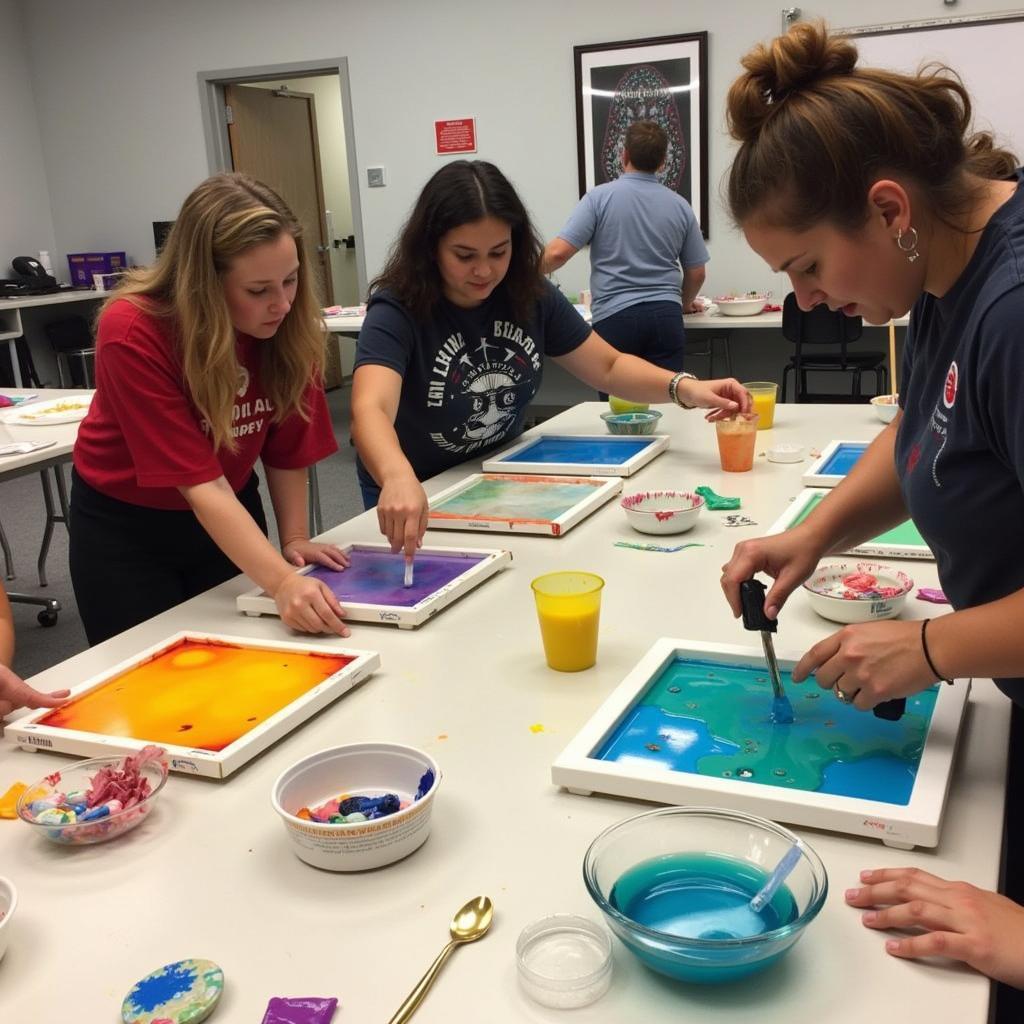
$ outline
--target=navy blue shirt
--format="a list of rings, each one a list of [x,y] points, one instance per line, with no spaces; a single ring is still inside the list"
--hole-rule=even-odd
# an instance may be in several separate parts
[[[1024,230],[1024,172],[1017,171],[1017,192],[997,211],[982,233],[975,251],[953,288],[941,300],[927,294],[918,300],[912,312],[903,361],[902,420],[896,442],[896,464],[906,505],[916,525],[936,556],[941,584],[954,609],[973,607],[1002,598],[1024,587]],[[1024,678],[996,680],[1006,694],[1024,706]]]
[[[504,285],[499,285],[481,305],[467,310],[442,299],[429,322],[420,325],[392,295],[381,291],[371,297],[358,341],[354,368],[369,364],[387,366],[403,376],[402,387],[395,427],[401,447],[421,481],[472,457],[483,455],[521,434],[526,410],[541,383],[544,355],[559,356],[573,352],[589,335],[592,329],[562,294],[548,281],[530,317],[521,321],[514,316]],[[360,460],[356,466],[364,482],[372,480]]]

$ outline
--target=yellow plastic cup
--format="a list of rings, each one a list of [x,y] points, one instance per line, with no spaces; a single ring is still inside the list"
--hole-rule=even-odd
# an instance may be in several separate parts
[[[595,574],[575,571],[562,571],[543,575],[533,580],[531,586],[534,593],[546,660],[549,667],[558,671],[573,672],[587,669],[596,663],[601,594],[605,581]]]
[[[752,411],[757,413],[759,417],[757,430],[770,429],[773,425],[777,397],[778,385],[774,382],[752,382],[741,385],[751,394],[753,403]]]

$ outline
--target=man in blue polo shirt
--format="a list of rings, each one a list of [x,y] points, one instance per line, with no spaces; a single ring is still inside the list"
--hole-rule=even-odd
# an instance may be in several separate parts
[[[560,268],[585,245],[590,245],[593,330],[618,350],[643,357],[661,367],[677,371],[683,370],[685,339],[682,313],[699,311],[693,304],[705,277],[704,267],[709,257],[696,216],[686,200],[660,183],[655,175],[665,161],[668,141],[665,131],[653,121],[631,123],[626,133],[623,160],[624,173],[615,181],[599,185],[582,198],[558,236],[545,249],[543,267],[545,274]]]

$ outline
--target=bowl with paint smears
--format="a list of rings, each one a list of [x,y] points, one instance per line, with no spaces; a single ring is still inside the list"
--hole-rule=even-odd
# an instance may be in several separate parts
[[[872,398],[870,403],[876,415],[882,422],[889,423],[894,419],[899,409],[898,402],[898,394],[896,395],[877,395]]]
[[[17,908],[17,892],[13,882],[0,875],[0,960],[2,960],[6,952],[10,941],[13,917]]]
[[[434,798],[441,779],[440,768],[431,756],[413,747],[384,742],[365,742],[334,747],[309,755],[282,772],[273,785],[271,802],[283,823],[296,856],[312,866],[335,871],[360,871],[381,867],[400,860],[417,850],[428,838]],[[342,804],[356,797],[380,802],[397,796],[399,809],[365,820],[353,820],[351,814],[331,814],[327,820],[317,820],[311,816],[336,801],[343,812]]]
[[[153,755],[141,754],[93,758],[53,772],[27,788],[18,801],[16,812],[19,818],[48,840],[66,846],[89,845],[114,839],[139,826],[151,813],[168,778],[168,766],[161,749],[152,747]],[[102,795],[98,787],[107,792],[107,796]]]
[[[680,981],[701,984],[721,984],[740,980],[778,962],[796,943],[824,905],[828,889],[827,873],[818,855],[804,842],[795,866],[772,897],[757,912],[748,905],[798,839],[794,833],[767,819],[723,808],[688,806],[650,810],[613,825],[596,837],[584,856],[583,873],[587,890],[604,915],[612,931],[640,961],[653,970]]]
[[[803,588],[814,611],[830,621],[846,624],[860,623],[893,618],[899,615],[915,582],[904,572],[885,565],[868,562],[845,562],[826,565],[819,565],[812,577],[804,583]]]
[[[682,491],[649,491],[628,495],[620,502],[630,525],[639,532],[647,534],[677,534],[693,529],[705,504],[704,499],[695,493]]]
[[[607,412],[600,414],[609,432],[618,435],[648,435],[654,432],[662,415],[660,411],[655,410],[618,413]]]
[[[768,300],[768,295],[757,293],[750,293],[740,296],[728,296],[716,297],[714,301],[722,315],[731,316],[749,316],[756,315],[762,312]]]

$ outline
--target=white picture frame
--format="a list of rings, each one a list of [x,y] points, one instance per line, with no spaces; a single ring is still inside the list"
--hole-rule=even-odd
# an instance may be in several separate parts
[[[643,763],[608,761],[590,756],[611,734],[672,659],[690,657],[732,665],[765,666],[762,648],[674,639],[659,639],[555,760],[551,772],[552,783],[580,795],[600,793],[665,804],[706,804],[726,806],[790,824],[879,839],[893,848],[933,847],[938,844],[956,749],[969,694],[970,680],[940,687],[909,803],[902,805],[803,790],[792,790],[746,780],[706,776]],[[790,671],[799,659],[797,652],[778,652],[779,669]]]
[[[338,647],[331,644],[282,640],[265,640],[188,630],[176,633],[71,687],[71,698],[79,697],[155,657],[182,641],[188,640],[223,643],[263,650],[326,654],[350,657],[350,662],[219,751],[159,742],[166,752],[170,771],[214,778],[225,778],[365,679],[380,667],[380,656],[375,652]],[[52,709],[42,708],[6,725],[6,735],[24,748],[93,757],[135,754],[153,741],[142,737],[125,737],[54,727],[40,722]]]
[[[417,551],[417,556],[440,555],[465,559],[467,564],[465,571],[412,605],[352,601],[341,598],[348,622],[362,622],[394,625],[402,629],[417,628],[452,603],[511,564],[512,554],[506,550],[489,548],[449,547],[424,546]],[[238,611],[250,616],[279,615],[276,603],[273,598],[259,587],[238,596],[235,603]],[[342,551],[349,555],[358,550],[390,553],[390,545],[382,543],[353,543],[340,545]],[[302,574],[308,573],[317,567],[310,565],[296,571]]]
[[[513,446],[485,460],[482,465],[484,473],[501,473],[629,477],[650,462],[669,447],[670,437],[662,434],[642,435],[578,435],[539,433],[519,442]],[[589,444],[632,450],[640,444],[641,448],[629,457],[616,462],[531,461],[522,457],[547,442],[563,443],[570,446],[579,445],[583,450]]]
[[[471,530],[504,533],[523,533],[560,537],[622,491],[623,479],[616,477],[575,477],[548,475],[476,473],[468,476],[430,498],[428,528],[433,529]],[[465,495],[480,484],[489,481],[497,488],[518,483],[523,486],[552,487],[577,484],[586,485],[586,492],[577,500],[553,514],[517,515],[518,509],[497,504],[488,512],[467,513],[445,508],[446,503]]]
[[[885,539],[895,531],[888,531],[873,539],[839,553],[853,556],[884,559],[935,560],[934,555],[923,539],[919,543],[906,543],[893,539]],[[831,492],[829,488],[804,488],[793,500],[767,531],[768,535],[782,533],[802,520],[809,506],[815,505]]]

